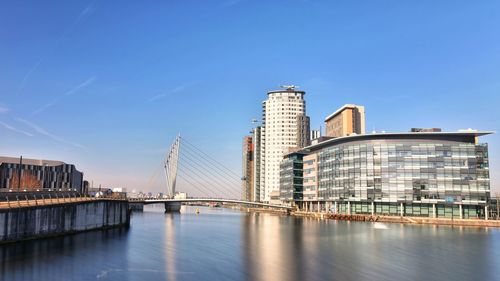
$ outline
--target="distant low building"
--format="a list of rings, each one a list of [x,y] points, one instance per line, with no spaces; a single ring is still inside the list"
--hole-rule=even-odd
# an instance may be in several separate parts
[[[311,143],[312,141],[321,137],[321,130],[310,130],[310,139]]]
[[[11,157],[0,156],[0,192],[19,191],[69,191],[67,190],[83,192],[83,173],[77,170],[74,165],[58,161],[38,159],[17,158]]]
[[[112,191],[118,193],[125,193],[127,192],[126,188],[120,187],[116,187],[118,188],[112,188]]]
[[[187,199],[187,193],[183,192],[178,192],[174,195],[174,199]]]
[[[88,191],[88,195],[95,197],[102,197],[106,196],[106,197],[110,196],[113,192],[112,189],[108,188],[89,188]]]

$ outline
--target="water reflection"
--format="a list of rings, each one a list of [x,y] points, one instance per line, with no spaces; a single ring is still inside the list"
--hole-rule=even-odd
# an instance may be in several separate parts
[[[500,273],[497,261],[500,256],[500,230],[459,227],[415,226],[392,224],[382,225],[353,222],[329,221],[281,216],[262,213],[247,213],[219,208],[201,208],[201,214],[195,214],[195,208],[183,208],[182,214],[163,214],[163,207],[150,206],[144,213],[133,213],[131,228],[85,233],[71,236],[0,246],[0,280],[117,280],[249,280],[449,280],[497,280]]]
[[[96,277],[94,264],[106,264],[117,255],[125,256],[127,249],[124,247],[116,247],[127,239],[128,231],[124,228],[94,232],[90,232],[78,235],[31,241],[0,246],[0,280],[63,280],[62,277],[74,277],[73,280],[92,280]],[[127,259],[114,260],[121,268],[127,268]]]
[[[256,213],[251,213],[243,217],[242,223],[243,245],[242,258],[244,262],[244,266],[245,280],[292,280],[294,279],[303,280],[302,266],[293,266],[302,263],[302,254],[303,248],[301,236],[302,226],[302,220],[296,220],[291,224],[289,229],[284,229],[282,226],[283,217]],[[283,264],[288,265],[283,268]]]
[[[175,240],[175,223],[174,219],[176,214],[166,214],[166,220],[164,229],[166,234],[165,239],[165,244],[164,255],[166,258],[166,265],[168,280],[177,281],[176,274],[176,253],[175,244],[176,246]]]

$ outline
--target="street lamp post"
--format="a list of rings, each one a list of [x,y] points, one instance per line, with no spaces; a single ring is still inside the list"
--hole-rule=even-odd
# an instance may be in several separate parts
[[[22,156],[20,156],[20,160],[18,172],[18,192],[20,191],[21,187],[22,171]]]

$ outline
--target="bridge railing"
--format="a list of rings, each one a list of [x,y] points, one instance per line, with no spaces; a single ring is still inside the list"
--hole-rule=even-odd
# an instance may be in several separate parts
[[[32,193],[21,194],[23,195],[16,194],[0,195],[0,209],[11,208],[15,208],[37,206],[57,204],[68,203],[72,203],[88,201],[107,200],[123,200],[127,198],[112,196],[105,196],[97,197],[86,194],[74,193],[57,192],[53,193],[44,193],[40,194]]]
[[[135,201],[154,200],[160,200],[158,201],[165,200],[187,200],[185,199],[192,200],[198,200],[196,199],[205,200],[240,200],[242,199],[238,199],[219,197],[197,197],[177,198],[173,198],[165,197],[167,198],[149,197],[128,197],[127,199],[130,201]]]

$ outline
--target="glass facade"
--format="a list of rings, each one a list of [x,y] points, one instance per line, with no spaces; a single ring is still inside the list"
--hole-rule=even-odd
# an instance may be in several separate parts
[[[303,154],[294,154],[287,156],[286,159],[281,162],[280,167],[280,195],[279,199],[284,202],[288,202],[301,201],[303,198]]]
[[[490,199],[490,190],[488,146],[477,142],[477,137],[490,133],[473,131],[452,133],[432,132],[375,134],[351,136],[332,139],[313,145],[289,155],[283,161],[281,170],[283,195],[280,200],[294,200],[299,209],[331,211],[346,214],[369,214],[455,218],[484,218]],[[295,155],[302,154],[300,161],[294,159]],[[296,193],[302,190],[302,196]],[[292,169],[292,165],[300,165]]]
[[[480,144],[438,141],[428,141],[396,140],[380,141],[376,140],[348,143],[339,145],[324,149],[318,153],[319,162],[318,167],[319,174],[318,179],[319,200],[340,200],[394,202],[437,202],[441,201],[450,203],[461,202],[477,204],[486,202],[489,195],[489,177],[487,144]]]

